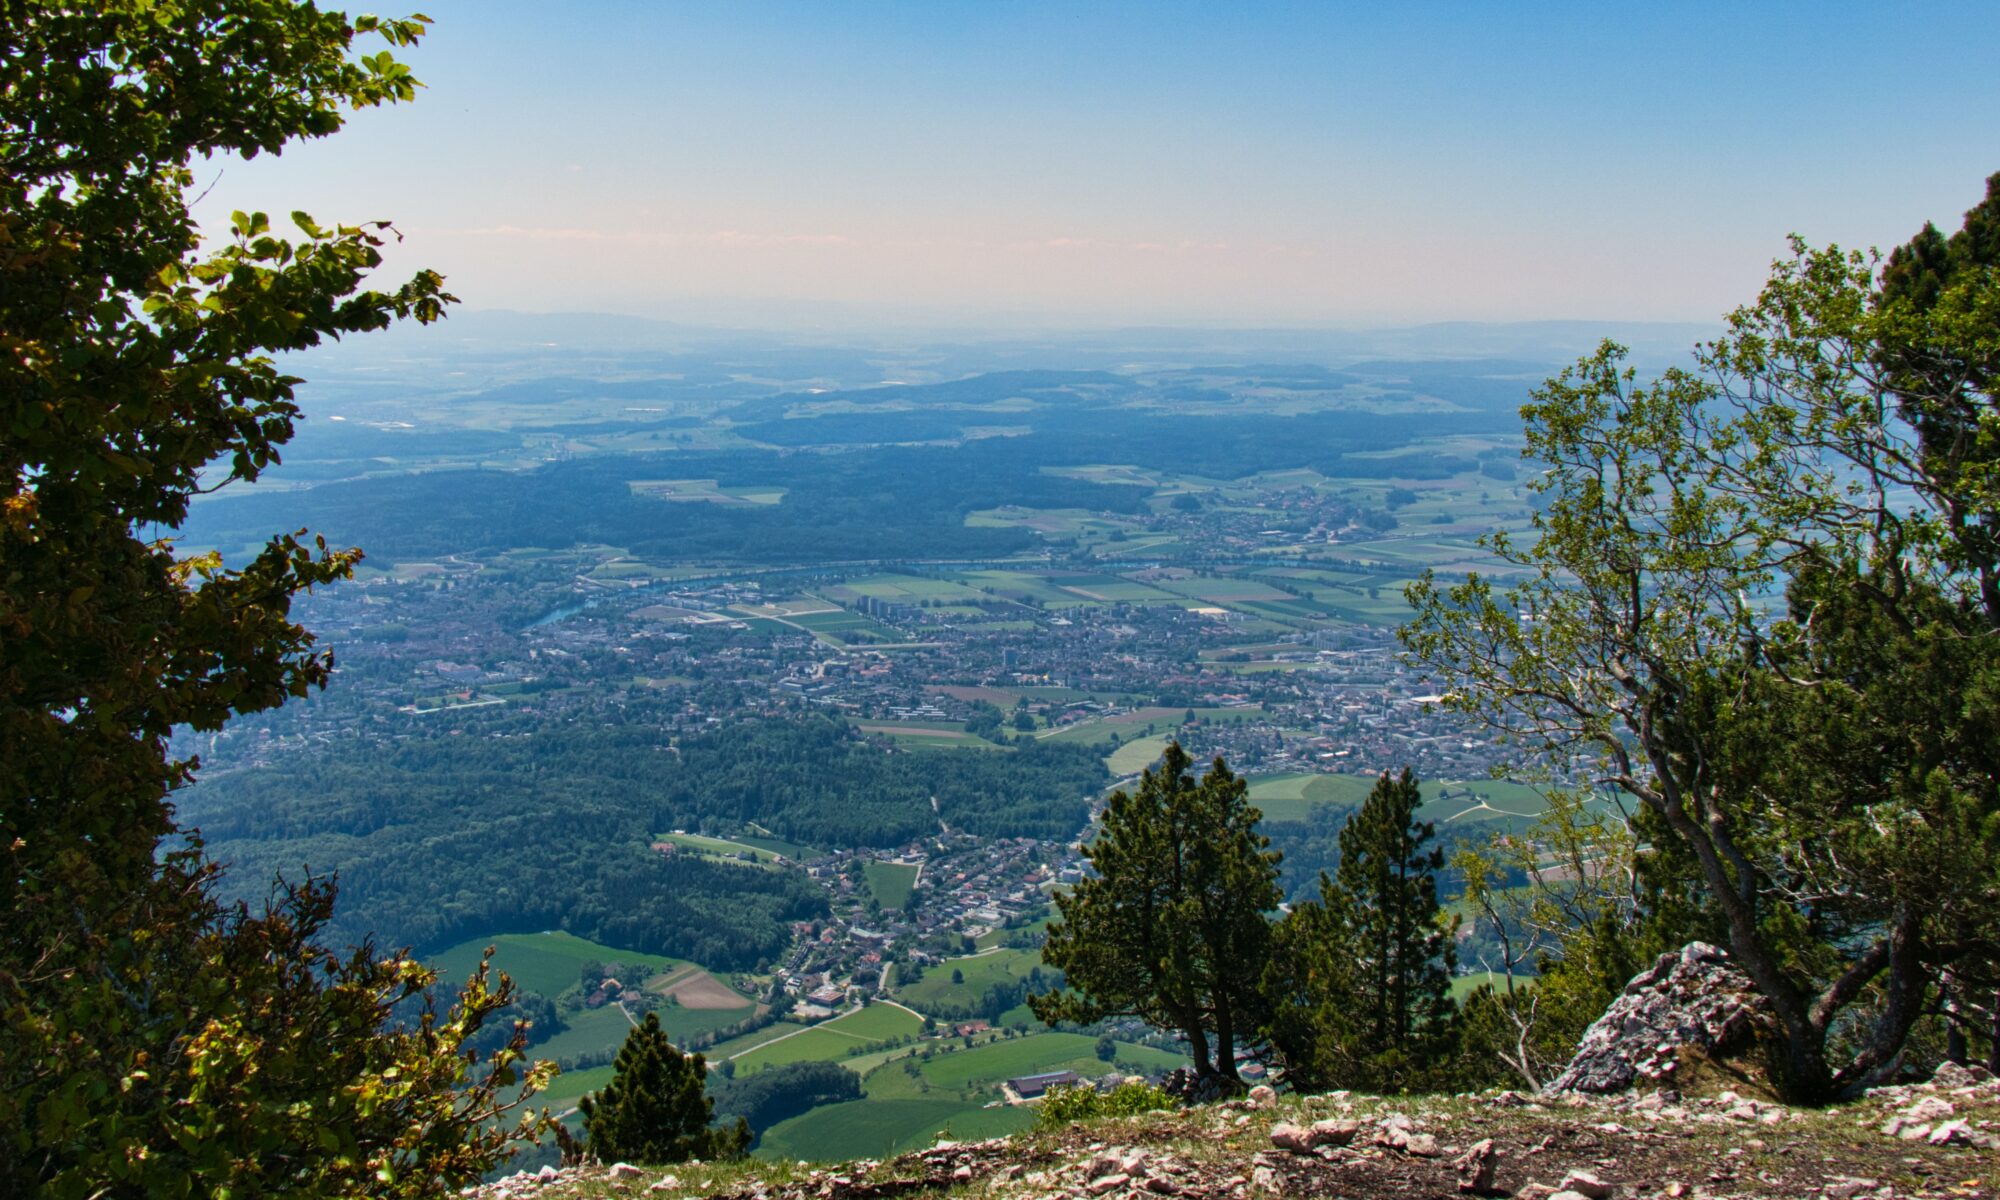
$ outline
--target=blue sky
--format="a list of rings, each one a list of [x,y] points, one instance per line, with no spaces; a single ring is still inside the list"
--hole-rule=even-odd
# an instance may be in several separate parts
[[[1955,223],[2000,161],[2000,4],[1533,4],[689,3],[424,0],[435,32],[406,58],[429,87],[416,104],[361,114],[338,137],[262,161],[223,166],[205,210],[305,208],[324,221],[393,217],[406,235],[392,263],[437,266],[471,307],[607,311],[720,323],[1374,325],[1445,319],[1709,320],[1752,294],[1789,232],[1848,245],[1893,244],[1928,219]]]

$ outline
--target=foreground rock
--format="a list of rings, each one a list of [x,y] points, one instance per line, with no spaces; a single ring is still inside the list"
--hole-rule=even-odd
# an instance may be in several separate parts
[[[1277,1197],[1340,1197],[1346,1200],[1437,1200],[1475,1196],[1562,1200],[2000,1200],[2000,1084],[1980,1072],[1953,1069],[1929,1082],[1878,1089],[1860,1102],[1828,1110],[1796,1110],[1731,1093],[1695,1098],[1663,1090],[1525,1097],[1515,1093],[1461,1097],[1277,1096],[1077,1125],[1004,1139],[938,1145],[886,1160],[814,1165],[770,1162],[525,1172],[478,1190],[482,1200],[1144,1200],[1264,1200]]]
[[[1587,1029],[1570,1064],[1546,1089],[1552,1093],[1610,1094],[1639,1086],[1655,1086],[1674,1083],[1684,1058],[1690,1054],[1721,1061],[1751,1050],[1759,1028],[1771,1020],[1768,1005],[1722,949],[1698,941],[1659,958],[1651,968],[1632,979],[1602,1017]]]

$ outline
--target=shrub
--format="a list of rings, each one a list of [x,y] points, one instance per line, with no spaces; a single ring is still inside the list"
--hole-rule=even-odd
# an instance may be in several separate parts
[[[1145,1112],[1176,1108],[1176,1100],[1160,1087],[1141,1081],[1126,1081],[1107,1091],[1101,1091],[1088,1084],[1052,1088],[1044,1097],[1037,1115],[1036,1129],[1059,1128],[1075,1121],[1101,1118],[1130,1116]]]

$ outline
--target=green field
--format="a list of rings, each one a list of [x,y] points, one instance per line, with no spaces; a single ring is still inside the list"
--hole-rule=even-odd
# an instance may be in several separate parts
[[[563,932],[525,934],[503,934],[469,940],[427,957],[430,965],[439,971],[442,982],[460,984],[473,973],[486,946],[495,946],[494,967],[508,974],[521,989],[553,997],[577,983],[582,965],[588,961],[646,965],[662,971],[682,964],[666,956],[619,950]]]
[[[1096,1038],[1083,1034],[1047,1032],[989,1043],[937,1057],[920,1068],[925,1079],[936,1086],[949,1090],[996,1086],[1008,1078],[1067,1069],[1085,1076],[1099,1076],[1114,1068],[1096,1058],[1094,1051]],[[1128,1043],[1118,1043],[1117,1060],[1148,1072],[1169,1070],[1186,1063],[1184,1056]]]
[[[841,1033],[820,1025],[798,1034],[769,1042],[734,1057],[739,1073],[746,1073],[766,1067],[796,1062],[821,1061],[835,1061],[866,1050],[876,1045],[873,1040]]]
[[[975,1005],[988,989],[996,984],[1010,984],[1028,977],[1031,970],[1041,966],[1039,950],[999,949],[988,953],[949,959],[928,967],[919,981],[897,989],[897,998],[921,1011],[948,1005],[955,1008]],[[956,970],[963,981],[954,985],[951,978]]]
[[[771,836],[766,833],[753,836],[746,834],[733,840],[792,859],[801,861],[817,857],[821,854],[817,849]],[[761,829],[761,826],[752,825],[752,829]]]
[[[781,1040],[767,1040],[748,1050],[729,1055],[723,1053],[726,1046],[717,1048],[717,1057],[733,1057],[739,1072],[792,1062],[839,1060],[880,1046],[887,1039],[917,1034],[922,1029],[922,1018],[893,1005],[875,1004],[853,1013],[838,1017]]]
[[[921,1017],[897,1005],[877,1003],[827,1022],[819,1028],[837,1030],[848,1035],[877,1040],[914,1035],[921,1030],[923,1022]]]
[[[962,584],[946,579],[929,578],[893,573],[885,573],[846,582],[840,586],[851,593],[902,604],[912,604],[926,601],[978,599],[982,594]]]
[[[875,860],[871,860],[864,865],[865,880],[871,892],[883,909],[893,911],[901,909],[910,896],[920,870],[918,866]]]
[[[805,1024],[787,1021],[776,1021],[761,1028],[718,1043],[705,1052],[710,1062],[716,1062],[732,1057],[765,1044],[783,1035],[808,1028]]]
[[[710,836],[681,833],[654,834],[654,840],[670,842],[699,853],[740,862],[748,860],[757,864],[770,865],[776,864],[781,855],[777,852],[757,845],[753,842],[745,842]]]
[[[1011,749],[966,732],[962,723],[938,721],[871,721],[856,722],[856,728],[868,737],[886,737],[901,747],[916,749],[1006,750]]]
[[[1166,733],[1161,733],[1126,742],[1104,758],[1107,766],[1113,776],[1133,774],[1153,765],[1159,758],[1174,735]]]
[[[581,1011],[566,1017],[568,1028],[547,1041],[534,1044],[531,1052],[533,1057],[558,1060],[580,1054],[591,1053],[621,1045],[632,1027],[623,1010],[613,1004]]]
[[[859,1157],[882,1157],[929,1145],[944,1135],[956,1139],[977,1139],[1001,1136],[1024,1129],[1034,1122],[1031,1108],[986,1108],[972,1103],[924,1099],[878,1100],[861,1100],[819,1108],[767,1129],[756,1152],[757,1157],[776,1160],[844,1161]]]
[[[1471,822],[1521,823],[1533,820],[1547,806],[1542,796],[1531,786],[1501,780],[1479,779],[1466,781],[1423,781],[1421,787],[1426,801],[1418,816],[1444,825]],[[1324,774],[1291,774],[1253,779],[1248,797],[1270,820],[1291,821],[1307,819],[1315,805],[1359,806],[1376,782],[1368,776]]]
[[[1504,990],[1507,975],[1502,972],[1479,972],[1473,974],[1455,977],[1451,983],[1451,994],[1454,1001],[1463,1002],[1466,996],[1483,984],[1490,984],[1497,990]],[[1532,976],[1515,975],[1516,984],[1532,982]]]
[[[538,1109],[546,1107],[559,1114],[573,1107],[579,1097],[588,1092],[600,1090],[609,1083],[615,1072],[615,1067],[607,1065],[574,1071],[564,1071],[558,1074],[546,1091],[536,1094],[530,1101],[531,1106]]]

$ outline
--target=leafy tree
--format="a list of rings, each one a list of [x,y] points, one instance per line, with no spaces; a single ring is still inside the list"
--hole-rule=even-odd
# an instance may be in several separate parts
[[[586,1095],[578,1101],[588,1148],[601,1162],[626,1161],[649,1164],[738,1157],[750,1142],[749,1127],[741,1118],[733,1128],[711,1128],[714,1102],[706,1093],[706,1059],[700,1054],[683,1054],[671,1045],[655,1014],[650,1012],[628,1035],[615,1061],[614,1078],[602,1091]]]
[[[1056,899],[1061,918],[1049,926],[1043,961],[1066,972],[1070,990],[1031,997],[1028,1002],[1038,1019],[1085,1023],[1128,1014],[1180,1032],[1188,1041],[1198,1074],[1237,1084],[1234,1049],[1260,1025],[1258,985],[1268,948],[1267,913],[1279,903],[1277,856],[1256,829],[1261,813],[1247,801],[1247,785],[1218,758],[1198,782],[1189,771],[1192,759],[1173,741],[1157,765],[1144,771],[1136,793],[1114,792],[1095,836],[1084,852],[1095,874]]]
[[[1990,180],[1988,198],[1949,241],[1929,231],[1888,259],[1794,245],[1756,302],[1732,315],[1726,336],[1698,350],[1696,365],[1642,385],[1610,343],[1540,389],[1524,412],[1542,500],[1532,547],[1494,538],[1493,549],[1526,578],[1505,590],[1478,576],[1448,587],[1428,577],[1409,590],[1418,615],[1402,632],[1410,656],[1444,681],[1449,703],[1488,722],[1559,772],[1633,796],[1656,854],[1683,874],[1661,896],[1708,915],[1778,1017],[1774,1066],[1789,1097],[1814,1102],[1862,1087],[1896,1069],[1911,1033],[1949,980],[1992,982],[2000,927],[2000,708],[2000,424],[1991,381],[2000,353],[2000,288],[1993,234],[2000,187]]]
[[[387,292],[365,289],[388,226],[324,226],[295,213],[296,241],[274,235],[264,214],[240,214],[207,251],[188,209],[196,161],[254,156],[338,131],[350,109],[413,99],[416,82],[392,54],[420,38],[425,19],[350,18],[287,0],[23,0],[0,8],[0,553],[0,1131],[0,1194],[64,1196],[281,1193],[408,1196],[478,1179],[521,1134],[495,1126],[498,1090],[519,1082],[520,1039],[499,1049],[478,1086],[460,1050],[511,997],[477,978],[452,1010],[391,1023],[433,980],[419,964],[366,947],[335,957],[316,944],[334,904],[329,884],[280,888],[259,913],[216,901],[217,872],[195,850],[162,844],[174,831],[167,795],[192,779],[197,763],[171,757],[166,739],[177,726],[205,730],[325,684],[331,664],[287,613],[294,594],[345,576],[358,555],[280,535],[234,570],[213,555],[182,560],[159,532],[182,523],[195,493],[259,476],[293,432],[295,384],[270,357],[411,316],[432,321],[450,299],[429,271]],[[362,55],[355,41],[374,35],[391,49]]]
[[[1454,1010],[1449,992],[1457,921],[1444,922],[1436,891],[1436,874],[1445,864],[1441,848],[1426,849],[1435,827],[1415,818],[1424,798],[1407,767],[1398,778],[1385,774],[1340,831],[1338,879],[1321,878],[1319,898],[1299,904],[1281,922],[1275,939],[1283,957],[1273,955],[1270,1038],[1294,1084],[1307,1088],[1354,1087],[1383,1090],[1409,1087],[1434,1068],[1452,1033]]]

